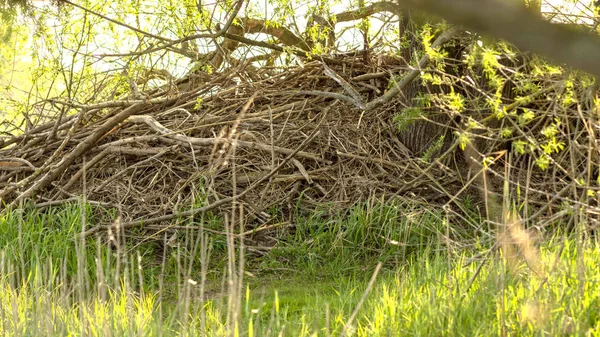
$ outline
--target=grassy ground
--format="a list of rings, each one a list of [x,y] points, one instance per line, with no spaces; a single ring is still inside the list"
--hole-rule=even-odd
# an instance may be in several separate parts
[[[573,235],[566,239],[558,235],[542,243],[534,261],[519,258],[519,254],[504,259],[496,253],[486,253],[495,241],[484,233],[467,234],[454,232],[441,214],[416,206],[374,203],[357,206],[341,218],[316,212],[309,217],[299,219],[293,234],[282,227],[277,247],[257,255],[251,250],[230,249],[232,241],[219,234],[198,235],[193,231],[179,233],[177,243],[164,249],[160,244],[130,239],[125,246],[114,249],[103,239],[80,240],[82,225],[90,226],[104,214],[90,207],[68,206],[39,211],[34,209],[1,213],[0,225],[0,336],[15,336],[342,336],[600,336],[600,253],[596,244]],[[219,219],[207,216],[186,220],[189,225],[204,223],[206,227],[222,231],[224,226]]]

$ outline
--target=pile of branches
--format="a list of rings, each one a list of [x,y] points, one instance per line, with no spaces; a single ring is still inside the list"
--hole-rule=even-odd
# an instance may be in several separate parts
[[[181,92],[174,89],[140,93],[140,99],[114,101],[83,105],[57,100],[52,104],[66,106],[78,112],[0,141],[2,169],[0,197],[5,205],[17,205],[31,198],[40,207],[69,201],[83,194],[89,202],[120,209],[125,227],[165,223],[179,217],[224,207],[229,210],[233,201],[244,206],[248,224],[269,221],[268,210],[275,209],[291,218],[299,211],[326,204],[339,209],[374,196],[411,195],[433,202],[444,197],[439,188],[457,183],[455,174],[434,164],[427,166],[415,159],[400,141],[393,121],[399,103],[393,100],[369,112],[351,103],[347,90],[352,90],[356,98],[378,95],[386,89],[392,68],[374,74],[359,58],[348,57],[328,66],[319,61],[286,70],[266,69],[254,73],[255,81],[243,81],[244,68],[235,68],[224,74],[217,74],[200,84],[188,85],[193,78],[177,83],[178,88],[192,88]],[[381,64],[381,69],[398,65]],[[433,178],[439,186],[431,188]],[[353,90],[344,78],[352,82]]]
[[[54,100],[50,103],[75,112],[0,141],[0,198],[4,206],[21,206],[27,199],[42,207],[72,201],[83,195],[88,202],[118,209],[122,226],[151,228],[172,225],[173,221],[204,212],[230,212],[232,205],[243,210],[245,226],[267,225],[274,219],[272,210],[292,222],[299,212],[310,211],[325,205],[338,210],[373,197],[419,199],[430,205],[441,205],[458,215],[468,213],[460,199],[474,189],[484,199],[495,195],[497,204],[528,205],[526,222],[538,224],[545,218],[544,226],[572,218],[574,208],[598,215],[594,200],[598,189],[588,184],[597,173],[594,126],[581,108],[559,112],[550,101],[565,92],[553,83],[541,83],[542,90],[531,95],[529,100],[502,97],[505,111],[531,109],[547,113],[528,126],[513,125],[515,132],[513,138],[501,136],[511,119],[490,125],[496,112],[477,108],[482,87],[471,84],[450,88],[471,99],[473,113],[460,116],[436,106],[441,119],[426,113],[402,132],[398,132],[397,118],[420,92],[435,90],[414,81],[428,61],[424,55],[419,68],[410,68],[395,58],[375,58],[366,62],[362,57],[344,56],[287,68],[250,68],[243,64],[213,75],[193,76],[160,88],[141,93],[131,82],[131,99],[85,104]],[[534,165],[534,152],[512,159],[511,141],[537,138],[544,127],[556,122],[559,117],[566,122],[556,127],[564,152],[551,158],[551,170]],[[434,159],[424,160],[422,152],[441,136],[447,136]],[[436,39],[435,48],[449,39],[451,32]],[[420,149],[409,143],[410,138],[420,139]],[[109,225],[101,224],[87,231],[92,233]],[[469,133],[471,141],[461,140],[460,133]],[[399,81],[391,75],[401,71],[405,74]],[[488,216],[490,203],[483,203]]]

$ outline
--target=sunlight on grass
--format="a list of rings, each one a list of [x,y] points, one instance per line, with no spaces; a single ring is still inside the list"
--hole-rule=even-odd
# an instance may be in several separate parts
[[[478,265],[462,266],[463,261],[457,261],[448,269],[447,259],[434,257],[412,262],[406,269],[385,276],[380,279],[359,315],[358,322],[350,330],[352,336],[389,336],[400,335],[423,336],[455,335],[470,336],[500,336],[502,315],[509,335],[597,335],[600,331],[600,320],[598,316],[600,271],[597,262],[600,257],[597,248],[585,250],[585,282],[581,282],[576,256],[570,247],[566,247],[556,269],[546,281],[532,274],[523,266],[518,274],[502,274],[503,266],[500,260],[489,261],[472,281]],[[14,288],[4,277],[0,285],[1,324],[0,335],[11,336],[29,335],[142,336],[172,335],[183,331],[191,335],[228,336],[225,312],[218,299],[209,300],[204,306],[205,322],[201,322],[200,315],[193,315],[199,308],[190,308],[188,326],[181,326],[182,318],[168,315],[160,317],[156,294],[140,296],[133,292],[110,292],[105,301],[89,293],[83,303],[58,288],[50,289],[32,275],[31,282]],[[292,279],[278,292],[271,288],[260,296],[260,289],[249,289],[245,297],[245,309],[239,324],[242,335],[254,336],[275,335],[309,336],[340,333],[366,284],[357,280],[341,279],[336,283],[323,284],[299,279]],[[545,250],[545,261],[554,262],[553,251]]]
[[[42,213],[30,212],[25,217],[18,213],[4,214],[0,221],[0,335],[5,336],[311,336],[339,336],[347,325],[347,336],[497,336],[508,335],[531,336],[596,336],[600,334],[600,253],[596,244],[557,237],[541,245],[539,259],[544,273],[535,273],[523,262],[509,263],[496,254],[487,254],[471,260],[475,251],[465,250],[449,257],[448,252],[430,243],[410,252],[399,251],[406,259],[400,264],[395,257],[383,270],[354,321],[349,323],[350,317],[366,290],[368,278],[375,266],[368,260],[372,252],[362,245],[353,246],[352,238],[372,240],[372,245],[384,247],[376,228],[397,240],[413,240],[404,232],[393,232],[386,223],[400,213],[394,208],[383,208],[386,218],[378,221],[378,228],[371,227],[378,213],[372,210],[367,214],[359,210],[348,221],[336,223],[340,231],[329,234],[316,218],[306,223],[305,230],[323,242],[305,247],[305,252],[328,255],[324,247],[329,246],[329,257],[338,261],[331,265],[311,265],[306,259],[291,275],[277,276],[271,272],[247,280],[238,297],[241,304],[237,315],[231,314],[232,295],[226,291],[205,293],[205,300],[200,300],[200,283],[174,275],[164,275],[165,284],[149,279],[162,277],[156,268],[148,268],[150,256],[128,252],[117,269],[115,252],[90,240],[87,249],[76,249],[74,237],[78,231],[81,211],[77,206]],[[352,273],[341,273],[340,260],[364,265]],[[298,241],[292,245],[306,244],[304,234],[298,233]],[[335,238],[344,240],[333,251],[331,243]],[[421,217],[430,221],[427,227],[435,226],[436,217]],[[42,224],[52,223],[56,231],[50,231]],[[417,240],[423,240],[418,232],[412,232]],[[311,270],[323,268],[322,273],[316,274]]]

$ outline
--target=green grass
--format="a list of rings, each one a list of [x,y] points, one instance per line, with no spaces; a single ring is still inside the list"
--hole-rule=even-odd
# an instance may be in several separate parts
[[[269,258],[261,260],[262,269],[284,270],[291,266],[312,277],[326,277],[331,275],[363,273],[364,269],[378,261],[385,263],[388,267],[404,265],[412,255],[421,251],[425,246],[437,250],[445,250],[442,238],[447,229],[441,212],[434,212],[418,206],[398,203],[369,202],[355,206],[339,216],[328,216],[316,211],[310,217],[298,218],[294,235],[283,235],[276,250],[272,251]]]
[[[153,243],[137,244],[120,255],[100,241],[89,238],[83,248],[77,238],[85,215],[86,223],[97,222],[104,214],[88,205],[85,210],[75,205],[48,209],[6,212],[0,217],[0,336],[339,336],[345,328],[346,335],[365,336],[600,336],[600,254],[598,245],[572,237],[568,239],[557,236],[541,245],[538,261],[543,271],[538,275],[521,262],[508,264],[497,254],[489,254],[468,264],[469,258],[478,253],[474,248],[448,249],[447,233],[456,238],[441,214],[405,204],[366,203],[355,207],[342,216],[328,216],[318,212],[299,220],[294,233],[280,233],[280,244],[263,257],[246,257],[246,273],[227,273],[227,250],[222,237],[204,237],[196,248],[193,232],[182,233],[182,244],[164,253]],[[371,289],[367,285],[378,261],[384,266]],[[217,218],[193,219],[216,229],[220,224]],[[364,295],[366,299],[354,320],[349,319]],[[203,253],[209,253],[211,247],[210,262]]]

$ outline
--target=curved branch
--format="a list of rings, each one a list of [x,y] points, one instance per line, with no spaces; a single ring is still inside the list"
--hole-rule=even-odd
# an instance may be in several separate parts
[[[223,62],[225,57],[233,52],[239,45],[239,43],[263,47],[281,52],[285,49],[278,45],[260,41],[252,40],[243,36],[246,34],[256,34],[261,33],[269,35],[278,39],[280,43],[287,46],[299,48],[300,50],[309,51],[310,47],[304,40],[298,37],[289,29],[282,27],[275,27],[267,25],[265,20],[249,18],[240,18],[240,23],[232,24],[226,32],[221,33],[226,39],[220,44],[209,62],[215,69],[219,68]]]
[[[228,19],[226,23],[222,28],[218,30],[214,37],[215,38],[222,36],[225,32],[227,32],[235,19],[241,8],[244,2],[244,0],[238,0],[235,7],[233,12]]]
[[[363,9],[358,9],[335,14],[336,22],[345,22],[357,20],[366,18],[374,14],[384,12],[389,12],[400,15],[404,9],[395,3],[386,1],[382,1],[365,6]]]
[[[225,33],[224,36],[225,37],[232,40],[243,43],[247,45],[267,48],[273,50],[280,52],[286,51],[285,50],[285,49],[279,45],[266,42],[262,41],[253,40],[240,35]]]
[[[284,27],[278,27],[270,26],[266,25],[265,20],[260,19],[244,18],[240,26],[243,27],[244,33],[248,34],[263,33],[272,36],[276,38],[283,44],[287,46],[297,47],[301,49],[306,51],[310,50],[310,46],[301,38],[297,36],[290,30]]]
[[[210,146],[227,144],[249,149],[255,149],[267,152],[275,151],[275,152],[287,155],[292,154],[305,158],[330,164],[330,161],[322,158],[318,155],[312,153],[300,151],[296,151],[289,149],[276,146],[270,146],[265,144],[237,139],[219,138],[205,138],[189,137],[173,131],[167,128],[150,116],[146,115],[139,115],[135,116],[130,116],[125,122],[140,123],[144,123],[160,134],[174,139],[183,144],[190,144],[198,146]]]

